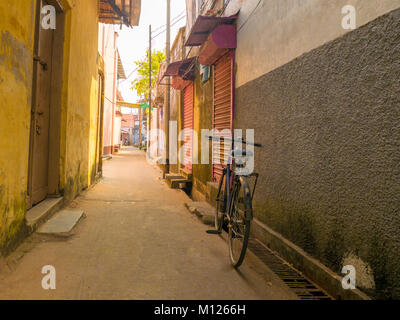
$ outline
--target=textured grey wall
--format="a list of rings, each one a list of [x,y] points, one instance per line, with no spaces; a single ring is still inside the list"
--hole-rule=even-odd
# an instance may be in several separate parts
[[[400,298],[400,9],[379,18],[360,28],[297,58],[289,63],[238,88],[234,128],[254,128],[256,139],[265,146],[256,153],[256,169],[261,175],[255,201],[256,216],[335,270],[339,273],[345,259],[350,256],[372,269],[375,286],[368,291],[379,298]],[[369,270],[356,270],[363,276],[368,277]]]

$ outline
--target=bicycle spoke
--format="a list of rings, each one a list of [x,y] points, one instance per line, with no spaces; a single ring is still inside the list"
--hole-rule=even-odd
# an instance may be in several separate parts
[[[249,221],[245,219],[246,206],[250,205],[249,201],[251,201],[250,197],[244,191],[243,185],[239,182],[237,182],[232,205],[230,213],[229,226],[229,237],[230,253],[232,264],[236,267],[240,266],[243,261],[247,245],[249,234]]]

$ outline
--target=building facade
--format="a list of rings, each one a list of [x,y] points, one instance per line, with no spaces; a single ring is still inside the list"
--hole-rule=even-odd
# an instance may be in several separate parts
[[[125,146],[125,138],[127,141],[127,145],[138,145],[139,143],[139,116],[131,113],[132,114],[122,114],[121,126],[122,134],[122,141]]]
[[[60,198],[64,204],[74,198],[83,190],[95,182],[96,175],[101,174],[103,100],[104,94],[104,63],[98,55],[98,23],[104,20],[104,7],[109,14],[108,4],[100,0],[8,0],[0,2],[0,145],[3,151],[0,157],[0,254],[7,254],[29,233],[33,231],[36,226],[30,218],[31,208],[40,206],[48,200]],[[54,15],[50,10],[51,20],[54,24],[47,25],[42,24],[42,8],[50,4],[55,10]],[[128,23],[134,23],[140,13],[140,9],[130,17]],[[107,17],[109,23],[115,23],[115,13]],[[140,5],[140,1],[134,1],[135,5]]]
[[[118,33],[114,29],[114,25],[101,23],[99,25],[99,33],[98,50],[104,62],[104,87],[105,85],[104,100],[103,137],[103,155],[109,155],[118,151],[120,147],[121,115],[122,117],[120,106],[116,103],[119,101],[123,101],[121,94],[118,90],[118,81],[121,79],[126,79],[126,77],[117,46]]]
[[[400,298],[400,216],[398,178],[400,153],[398,129],[399,117],[399,64],[398,35],[400,19],[400,0],[330,1],[306,0],[301,2],[292,0],[203,1],[187,0],[187,23],[184,42],[187,50],[179,64],[171,63],[164,74],[171,77],[172,87],[180,91],[181,97],[173,104],[180,109],[178,120],[181,128],[195,129],[199,142],[180,150],[189,161],[179,165],[179,171],[190,171],[191,195],[196,200],[206,200],[213,204],[221,169],[215,160],[227,157],[224,153],[212,153],[214,146],[209,147],[214,162],[199,165],[202,151],[201,129],[233,130],[241,128],[245,139],[247,129],[254,129],[255,140],[264,146],[255,150],[255,170],[260,176],[253,203],[255,216],[254,231],[261,225],[285,238],[339,275],[344,265],[353,265],[357,272],[357,287],[377,298]],[[301,269],[302,265],[286,256],[282,248],[260,237]]]

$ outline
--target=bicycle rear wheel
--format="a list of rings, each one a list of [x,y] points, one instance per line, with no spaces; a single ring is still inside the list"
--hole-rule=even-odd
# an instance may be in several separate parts
[[[241,177],[236,181],[233,196],[232,203],[229,214],[229,235],[228,235],[230,259],[233,266],[237,268],[242,264],[245,257],[250,233],[250,229],[252,214],[252,200],[248,183],[245,177]]]

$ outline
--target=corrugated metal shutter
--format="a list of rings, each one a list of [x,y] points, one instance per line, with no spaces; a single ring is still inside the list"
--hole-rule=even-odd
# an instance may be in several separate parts
[[[188,129],[193,130],[194,101],[194,84],[192,81],[191,84],[187,86],[184,90],[184,129]],[[185,144],[183,148],[184,169],[191,173],[192,171],[192,163],[193,141],[193,137],[191,131],[189,133],[185,132],[184,136],[184,140]]]
[[[230,52],[229,52],[218,60],[215,64],[214,73],[215,77],[214,82],[214,96],[213,119],[213,128],[221,131],[225,129],[232,130],[232,57]],[[231,145],[217,142],[213,142],[213,177],[217,182],[222,174],[223,163],[228,161],[230,146]],[[219,151],[218,150],[218,144],[220,144]],[[219,164],[215,163],[219,161]]]

